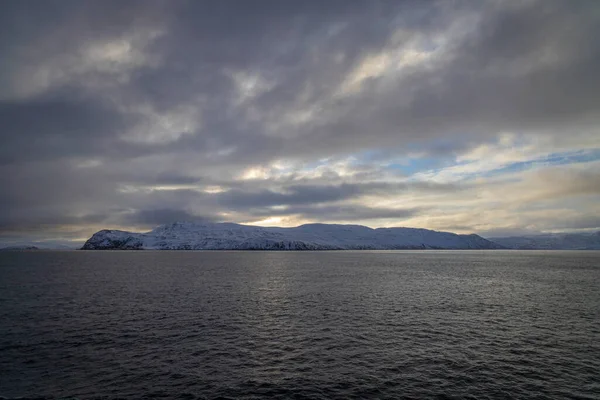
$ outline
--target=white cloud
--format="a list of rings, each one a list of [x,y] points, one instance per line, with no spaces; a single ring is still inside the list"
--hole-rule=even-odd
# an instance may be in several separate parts
[[[502,133],[497,136],[497,140],[493,143],[482,144],[456,157],[452,166],[439,169],[421,172],[414,175],[412,179],[421,180],[427,180],[435,182],[455,182],[480,176],[520,163],[528,163],[524,168],[529,169],[540,168],[552,163],[553,159],[557,157],[567,159],[571,156],[580,156],[600,150],[600,136],[591,136],[587,134],[571,135],[569,139],[559,141],[555,138],[535,135],[519,135],[512,133]]]

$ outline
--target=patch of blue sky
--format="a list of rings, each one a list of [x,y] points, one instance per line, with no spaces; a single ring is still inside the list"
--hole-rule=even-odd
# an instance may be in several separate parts
[[[376,163],[384,162],[388,160],[392,156],[389,151],[379,150],[364,150],[366,151],[359,152],[352,155],[353,160],[352,162],[353,164]]]
[[[573,164],[592,162],[600,160],[600,149],[592,149],[588,150],[580,150],[571,152],[555,153],[550,154],[545,157],[529,160],[513,163],[494,170],[483,173],[477,176],[488,177],[497,175],[522,171],[536,168],[544,166],[549,166]]]
[[[443,157],[409,157],[411,156],[398,157],[396,151],[392,150],[368,150],[353,155],[352,165],[376,164],[387,170],[394,172],[400,172],[406,175],[411,175],[417,172],[429,170],[446,166],[453,158],[453,156]]]
[[[491,170],[474,170],[470,171],[467,167],[464,171],[451,172],[455,180],[467,180],[475,178],[490,178],[533,169],[560,165],[579,164],[600,161],[600,149],[587,149],[581,150],[548,154],[547,156],[537,158],[503,165]],[[435,176],[441,174],[448,168],[468,166],[472,163],[468,161],[450,163],[444,162],[445,166],[428,168],[428,161],[431,159],[413,159],[414,165],[401,164],[396,168],[403,168],[404,171],[409,171],[413,168],[418,171],[410,178],[419,180],[425,177],[419,173],[424,172],[426,176]],[[431,158],[433,165],[440,160]]]
[[[386,169],[400,171],[406,175],[410,175],[414,174],[418,172],[427,171],[439,168],[447,164],[447,160],[443,160],[438,158],[424,157],[422,158],[410,158],[400,163],[391,163],[386,165]]]
[[[333,162],[329,159],[322,159],[317,161],[304,164],[299,170],[305,172],[313,171],[318,168],[322,166],[331,164]]]

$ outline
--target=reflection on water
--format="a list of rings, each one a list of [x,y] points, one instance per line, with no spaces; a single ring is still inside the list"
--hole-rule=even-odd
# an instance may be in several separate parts
[[[459,397],[599,397],[600,387],[596,372],[600,369],[600,252],[439,251],[334,252],[143,252],[17,252],[0,255],[0,396],[140,397],[145,396],[254,398],[264,396],[290,398],[430,397],[440,395]]]

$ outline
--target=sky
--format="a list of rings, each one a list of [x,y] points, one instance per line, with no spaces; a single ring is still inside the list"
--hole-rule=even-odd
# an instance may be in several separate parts
[[[265,226],[294,226],[311,222],[358,224],[374,227],[405,226],[493,236],[600,229],[600,2],[596,0],[441,0],[301,0],[134,1],[130,0],[3,0],[0,9],[0,242],[56,240],[81,241],[103,228],[143,231],[173,221],[232,222]]]

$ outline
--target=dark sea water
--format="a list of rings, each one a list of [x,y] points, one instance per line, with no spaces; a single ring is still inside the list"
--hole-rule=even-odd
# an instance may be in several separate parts
[[[600,399],[600,252],[433,251],[355,252],[6,252],[0,254],[0,397],[150,398],[340,398],[477,398]]]

